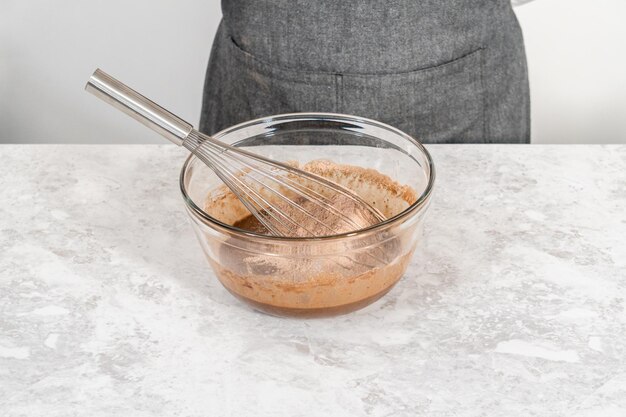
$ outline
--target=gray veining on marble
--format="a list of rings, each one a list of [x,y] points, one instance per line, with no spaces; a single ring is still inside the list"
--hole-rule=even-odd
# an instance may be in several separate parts
[[[438,171],[437,187],[425,231],[425,240],[403,280],[384,299],[358,312],[337,318],[306,321],[268,317],[248,309],[227,293],[209,270],[186,219],[178,187],[178,174],[185,152],[172,146],[0,146],[0,416],[501,416],[626,416],[626,146],[536,146],[450,145],[430,146]]]

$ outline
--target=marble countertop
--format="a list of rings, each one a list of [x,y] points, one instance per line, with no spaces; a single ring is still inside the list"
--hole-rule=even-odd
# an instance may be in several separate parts
[[[275,318],[252,311],[232,297],[211,274],[187,221],[178,187],[178,174],[186,152],[173,146],[2,145],[0,153],[0,415],[7,416],[513,416],[626,416],[626,146],[429,145],[439,172],[422,245],[401,282],[383,299],[356,313],[329,319],[305,320]]]

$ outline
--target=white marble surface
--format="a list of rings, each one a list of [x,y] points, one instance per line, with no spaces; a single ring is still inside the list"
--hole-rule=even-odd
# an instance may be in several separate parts
[[[384,299],[357,313],[330,319],[310,320],[278,319],[251,311],[228,294],[209,271],[185,217],[177,177],[185,152],[172,146],[0,146],[0,416],[358,416],[626,416],[626,146],[429,146],[438,168],[436,190],[421,249],[403,280]]]

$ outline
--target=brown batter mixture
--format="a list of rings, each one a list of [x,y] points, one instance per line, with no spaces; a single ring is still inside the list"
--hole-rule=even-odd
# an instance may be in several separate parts
[[[351,221],[355,223],[358,227],[353,226],[334,214],[329,210],[314,203],[310,200],[300,197],[290,197],[303,211],[296,209],[288,203],[281,201],[274,203],[275,208],[286,215],[295,225],[289,225],[285,230],[289,232],[289,237],[302,237],[325,236],[350,232],[368,227],[381,221],[374,214],[351,199],[341,194],[331,196],[328,203],[341,213],[348,215]],[[272,235],[254,216],[250,215],[244,219],[237,221],[233,225],[240,228],[263,234]],[[307,212],[311,214],[315,218],[308,216]]]
[[[414,242],[405,235],[414,232],[406,229],[401,233],[388,230],[366,234],[355,243],[347,243],[343,239],[303,243],[296,241],[273,248],[260,249],[258,244],[244,237],[232,237],[216,243],[210,252],[209,261],[223,285],[235,296],[270,314],[304,316],[321,316],[338,314],[356,310],[380,298],[401,278],[414,252]],[[397,215],[417,199],[415,191],[409,187],[400,185],[389,177],[374,170],[354,166],[334,164],[328,161],[313,161],[300,168],[321,175],[346,187],[379,209],[386,218]],[[239,228],[263,234],[268,232],[245,208],[226,187],[222,187],[207,198],[205,210],[211,216]]]
[[[333,208],[349,216],[351,221],[360,227],[354,227],[323,207],[314,203],[310,200],[300,197],[291,197],[291,201],[295,202],[304,212],[297,209],[283,201],[279,201],[273,206],[286,215],[299,226],[288,228],[291,237],[301,237],[324,236],[328,235],[346,233],[365,228],[378,223],[382,221],[376,215],[346,196],[339,194],[332,196],[329,201]],[[257,233],[271,235],[265,226],[260,223],[254,216],[251,215],[241,220],[237,221],[233,225],[242,229],[253,231]],[[306,212],[310,213],[314,218],[309,217]],[[316,222],[320,220],[323,226]]]

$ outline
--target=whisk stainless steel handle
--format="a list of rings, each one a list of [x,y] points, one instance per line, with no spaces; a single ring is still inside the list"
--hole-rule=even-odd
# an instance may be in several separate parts
[[[193,126],[102,71],[97,69],[91,77],[84,89],[102,99],[177,145],[185,147],[215,172],[224,183],[271,234],[278,236],[321,236],[357,230],[386,219],[380,212],[351,191],[327,179],[249,151],[232,146],[195,130]]]
[[[85,90],[102,99],[177,145],[181,146],[193,129],[192,125],[158,105],[98,68],[90,78],[85,86]]]

